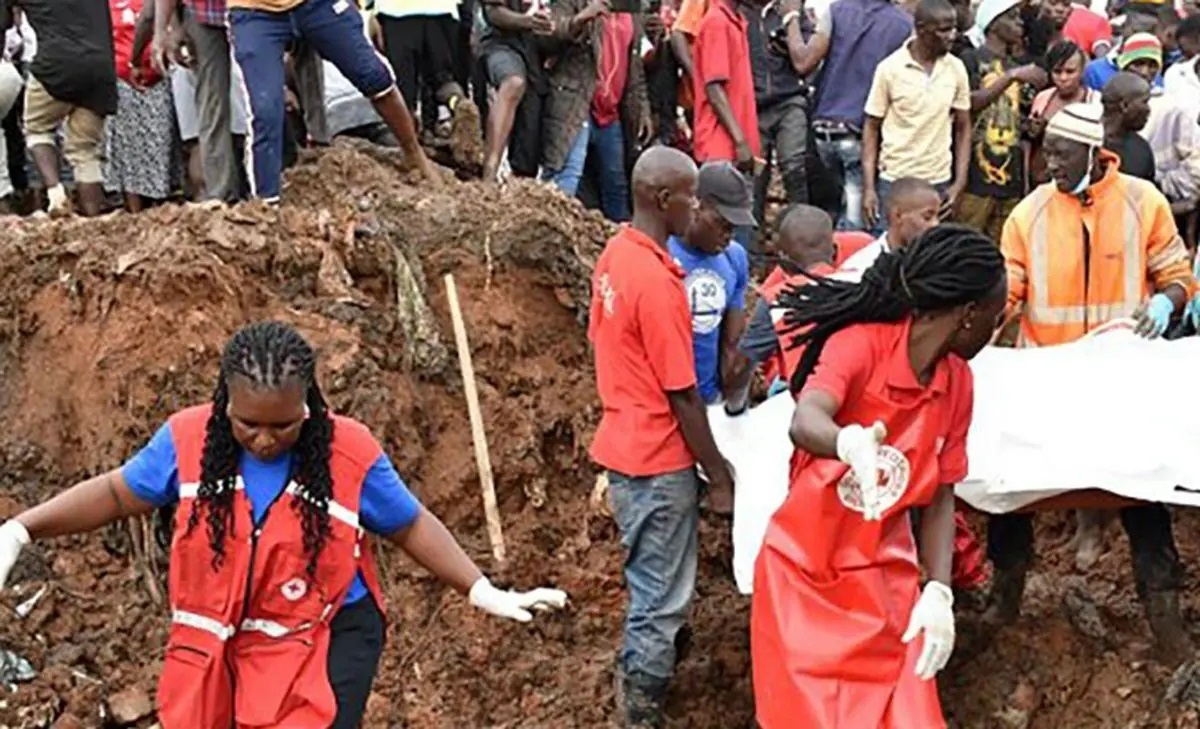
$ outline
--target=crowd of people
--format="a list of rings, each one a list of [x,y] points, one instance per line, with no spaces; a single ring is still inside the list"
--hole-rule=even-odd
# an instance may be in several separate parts
[[[508,175],[542,178],[620,223],[630,216],[629,170],[642,149],[661,142],[687,151],[698,162],[729,160],[752,181],[755,219],[764,219],[773,170],[778,169],[787,203],[813,204],[833,215],[838,230],[883,233],[892,183],[909,176],[934,184],[943,198],[943,214],[999,237],[1000,226],[1019,200],[1047,178],[1042,141],[1046,122],[1068,103],[1096,101],[1112,77],[1125,72],[1143,77],[1151,88],[1149,103],[1139,103],[1137,82],[1124,77],[1106,107],[1106,146],[1121,155],[1123,170],[1149,178],[1166,194],[1188,240],[1193,241],[1200,172],[1196,100],[1200,18],[1163,0],[1090,8],[1060,0],[976,4],[959,0],[922,12],[916,3],[779,0],[554,0],[367,0],[363,8],[348,0],[112,0],[106,8],[92,1],[9,0],[0,21],[7,32],[0,82],[7,160],[3,196],[15,211],[75,209],[89,215],[122,202],[130,210],[182,196],[197,200],[279,199],[281,172],[300,146],[320,146],[343,134],[401,147],[436,181],[420,142],[431,143],[457,119],[483,120],[483,179],[500,182]],[[744,222],[734,226],[737,240],[753,248],[768,235]]]

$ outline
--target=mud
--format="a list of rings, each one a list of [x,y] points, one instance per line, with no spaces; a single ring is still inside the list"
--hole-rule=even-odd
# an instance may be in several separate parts
[[[442,191],[413,183],[388,151],[340,146],[303,160],[289,175],[282,209],[250,205],[219,211],[167,206],[139,216],[22,224],[0,244],[0,403],[7,418],[0,434],[0,518],[128,458],[172,411],[210,396],[220,346],[246,320],[278,316],[296,324],[318,347],[323,388],[335,408],[369,423],[423,502],[442,517],[472,555],[502,583],[559,585],[572,595],[569,609],[522,627],[481,617],[394,550],[382,547],[390,639],[368,709],[368,727],[604,727],[612,716],[610,666],[620,637],[624,597],[617,530],[588,504],[596,474],[585,454],[598,415],[584,321],[590,268],[610,227],[596,216],[541,186],[515,181],[503,191],[448,179]],[[988,635],[969,611],[960,617],[960,646],[941,683],[948,716],[956,727],[1196,727],[1195,715],[1159,709],[1171,672],[1152,661],[1120,531],[1110,532],[1111,549],[1088,574],[1073,578],[1066,517],[1048,516],[1039,523],[1040,562],[1019,625]],[[40,675],[0,699],[0,725],[10,727],[152,725],[145,711],[160,664],[167,621],[147,585],[160,577],[133,558],[136,541],[123,523],[89,536],[50,540],[27,549],[0,601],[11,608],[48,586],[27,618],[0,609],[0,644],[30,658]],[[669,707],[673,727],[752,727],[748,606],[733,588],[727,521],[705,517],[691,656],[680,666]],[[471,341],[511,562],[503,570],[491,564],[442,277],[454,274]],[[1186,564],[1198,556],[1197,517],[1183,513],[1176,524]],[[1199,607],[1189,593],[1188,616]]]

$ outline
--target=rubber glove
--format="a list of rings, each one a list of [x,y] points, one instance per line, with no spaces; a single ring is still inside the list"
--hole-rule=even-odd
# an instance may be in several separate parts
[[[468,597],[470,604],[495,616],[523,622],[530,622],[533,617],[530,610],[546,611],[552,609],[562,609],[565,605],[568,596],[564,591],[548,588],[538,588],[529,592],[519,592],[495,588],[486,577],[481,577],[471,587]]]
[[[1187,319],[1191,324],[1194,331],[1200,335],[1200,292],[1197,292],[1188,303],[1185,309],[1185,315]]]
[[[953,611],[953,593],[950,587],[940,582],[930,581],[925,586],[913,610],[908,627],[901,639],[906,645],[923,633],[923,646],[915,667],[915,674],[923,680],[932,679],[947,663],[953,651],[955,640],[955,621]]]
[[[836,448],[839,460],[849,465],[859,482],[863,506],[863,518],[867,521],[880,519],[878,487],[878,450],[887,433],[886,428],[882,422],[878,421],[868,428],[856,424],[847,426],[840,430],[837,437]]]
[[[15,520],[7,520],[0,528],[0,590],[6,585],[9,573],[17,560],[23,548],[31,542],[30,536],[24,525]]]
[[[1160,337],[1168,328],[1171,316],[1175,308],[1173,302],[1164,294],[1159,293],[1154,295],[1150,300],[1137,327],[1136,332],[1143,337],[1152,339]]]

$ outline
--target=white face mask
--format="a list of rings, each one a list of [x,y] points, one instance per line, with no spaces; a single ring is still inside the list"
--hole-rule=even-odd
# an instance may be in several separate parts
[[[1071,192],[1071,194],[1078,196],[1083,194],[1087,190],[1091,183],[1092,170],[1094,162],[1095,147],[1089,148],[1086,172]]]

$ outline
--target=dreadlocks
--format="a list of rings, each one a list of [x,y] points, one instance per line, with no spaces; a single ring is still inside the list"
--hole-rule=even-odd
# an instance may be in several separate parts
[[[239,465],[240,448],[234,437],[228,414],[230,378],[242,376],[256,389],[276,390],[294,381],[304,387],[309,413],[293,451],[289,480],[298,483],[300,490],[292,504],[303,525],[303,546],[308,558],[308,573],[314,576],[318,558],[329,531],[328,505],[333,493],[329,467],[333,422],[315,376],[315,356],[311,347],[292,326],[279,322],[257,322],[241,329],[233,336],[224,349],[206,432],[196,506],[189,516],[188,533],[199,523],[200,511],[204,510],[214,569],[219,568],[224,559],[226,538],[233,530],[233,505]]]
[[[785,310],[785,334],[796,333],[789,346],[806,347],[790,385],[794,392],[800,391],[815,367],[824,345],[834,333],[852,324],[898,321],[916,312],[938,311],[981,299],[996,289],[1006,277],[1003,257],[992,240],[971,228],[960,225],[945,224],[934,227],[913,243],[900,250],[882,254],[857,284],[815,276],[812,283],[790,288],[781,294],[775,307]]]

